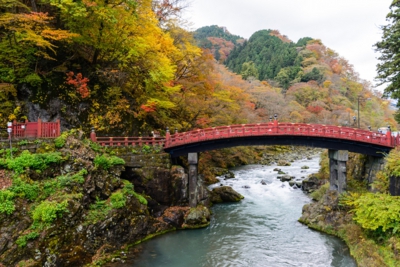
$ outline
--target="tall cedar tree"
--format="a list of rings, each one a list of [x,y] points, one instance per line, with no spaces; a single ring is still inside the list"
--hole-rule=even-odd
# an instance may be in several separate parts
[[[379,59],[381,63],[377,64],[377,70],[378,74],[376,78],[380,81],[380,85],[387,84],[384,94],[395,99],[400,99],[400,52],[400,44],[399,40],[400,30],[399,26],[400,20],[400,0],[394,0],[390,6],[390,11],[386,17],[386,20],[390,23],[387,25],[382,27],[383,32],[382,41],[376,43],[375,46],[377,51],[381,53]]]

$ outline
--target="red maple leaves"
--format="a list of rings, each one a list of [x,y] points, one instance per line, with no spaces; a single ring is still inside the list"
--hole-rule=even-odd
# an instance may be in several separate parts
[[[75,87],[77,92],[78,92],[83,99],[89,97],[90,93],[89,89],[87,86],[88,81],[89,83],[89,79],[85,77],[80,73],[77,73],[75,76],[74,72],[71,71],[67,73],[66,83]]]

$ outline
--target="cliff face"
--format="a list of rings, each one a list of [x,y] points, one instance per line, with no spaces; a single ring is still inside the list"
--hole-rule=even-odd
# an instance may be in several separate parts
[[[147,154],[135,156],[139,165],[127,167],[116,159],[115,155],[125,157],[130,153],[117,150],[104,149],[71,135],[66,137],[60,150],[52,143],[33,144],[32,149],[45,154],[34,154],[15,152],[14,159],[6,159],[5,150],[0,164],[3,174],[0,180],[12,179],[12,186],[0,191],[0,199],[10,206],[0,205],[0,266],[14,266],[18,264],[25,266],[83,266],[90,263],[97,264],[104,262],[109,257],[121,257],[112,254],[126,248],[128,244],[133,244],[153,236],[180,228],[193,227],[196,223],[204,227],[209,221],[210,213],[202,212],[199,218],[192,219],[197,210],[187,208],[187,175],[181,166],[172,166],[167,154]],[[30,156],[32,162],[37,160],[35,155],[41,155],[45,159],[48,155],[60,157],[37,170],[37,165],[21,164],[22,158]],[[17,162],[25,167],[17,171],[10,162]],[[206,194],[207,190],[203,187],[202,191]]]

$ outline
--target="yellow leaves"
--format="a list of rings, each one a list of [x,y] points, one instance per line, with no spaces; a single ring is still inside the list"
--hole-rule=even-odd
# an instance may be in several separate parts
[[[47,15],[47,13],[39,12],[32,12],[28,13],[20,13],[16,14],[10,13],[4,13],[0,15],[0,27],[3,27],[9,38],[10,45],[23,45],[27,47],[31,46],[39,48],[42,50],[36,52],[36,57],[42,57],[46,59],[53,59],[46,51],[46,49],[52,50],[55,55],[55,45],[50,41],[58,41],[69,40],[77,35],[64,30],[57,30],[53,29],[49,26],[49,22],[52,18]]]
[[[75,33],[70,33],[69,31],[63,30],[59,30],[45,29],[41,32],[41,36],[44,38],[58,41],[62,40],[66,40],[68,41],[72,39],[70,38],[76,37],[80,36],[79,35]]]
[[[327,81],[324,81],[323,86],[325,88],[329,88],[332,84],[333,83],[329,80],[325,80]]]

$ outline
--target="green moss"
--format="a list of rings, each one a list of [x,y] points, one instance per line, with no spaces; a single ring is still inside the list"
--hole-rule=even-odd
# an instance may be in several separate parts
[[[310,194],[310,196],[311,196],[313,200],[319,201],[323,196],[329,189],[330,188],[330,184],[328,183],[326,183],[319,188]]]
[[[59,203],[55,201],[51,201],[45,200],[37,206],[35,208],[32,213],[32,217],[34,221],[33,225],[34,225],[33,229],[37,229],[37,228],[41,229],[46,226],[48,226],[55,220],[62,217],[63,213],[67,212],[68,210],[67,211],[68,202],[66,201]]]
[[[23,173],[27,168],[30,168],[36,170],[42,171],[49,167],[50,164],[54,163],[58,163],[63,160],[61,154],[57,152],[38,154],[31,154],[28,150],[24,150],[19,156],[13,159],[6,159],[7,168],[19,174]]]
[[[147,200],[141,195],[135,192],[133,184],[126,180],[123,180],[124,185],[123,192],[126,195],[131,195],[137,198],[141,204],[146,205],[148,204]]]
[[[85,219],[84,225],[94,224],[105,219],[112,208],[108,204],[107,206],[106,200],[103,200],[97,199],[95,203],[90,205],[89,211]]]
[[[34,182],[28,183],[24,181],[20,178],[13,179],[13,183],[9,190],[15,193],[15,196],[28,199],[28,200],[33,201],[37,199],[39,195],[40,189],[40,188],[37,182]]]
[[[26,246],[28,241],[31,240],[36,239],[39,235],[40,234],[34,231],[28,234],[21,236],[16,240],[16,244],[20,247],[24,247]]]
[[[160,235],[161,235],[174,231],[176,231],[176,228],[171,228],[171,229],[155,233],[147,235],[146,237],[132,244],[132,246],[136,245],[151,239]]]
[[[123,193],[124,192],[118,191],[116,192],[114,192],[110,197],[111,206],[114,208],[118,209],[124,207],[125,207],[126,203],[126,198]]]
[[[100,167],[104,169],[108,169],[112,166],[117,165],[124,165],[125,163],[126,162],[122,159],[118,157],[114,156],[108,156],[104,154],[103,155],[97,156],[95,157],[94,162],[94,163],[96,167]]]

